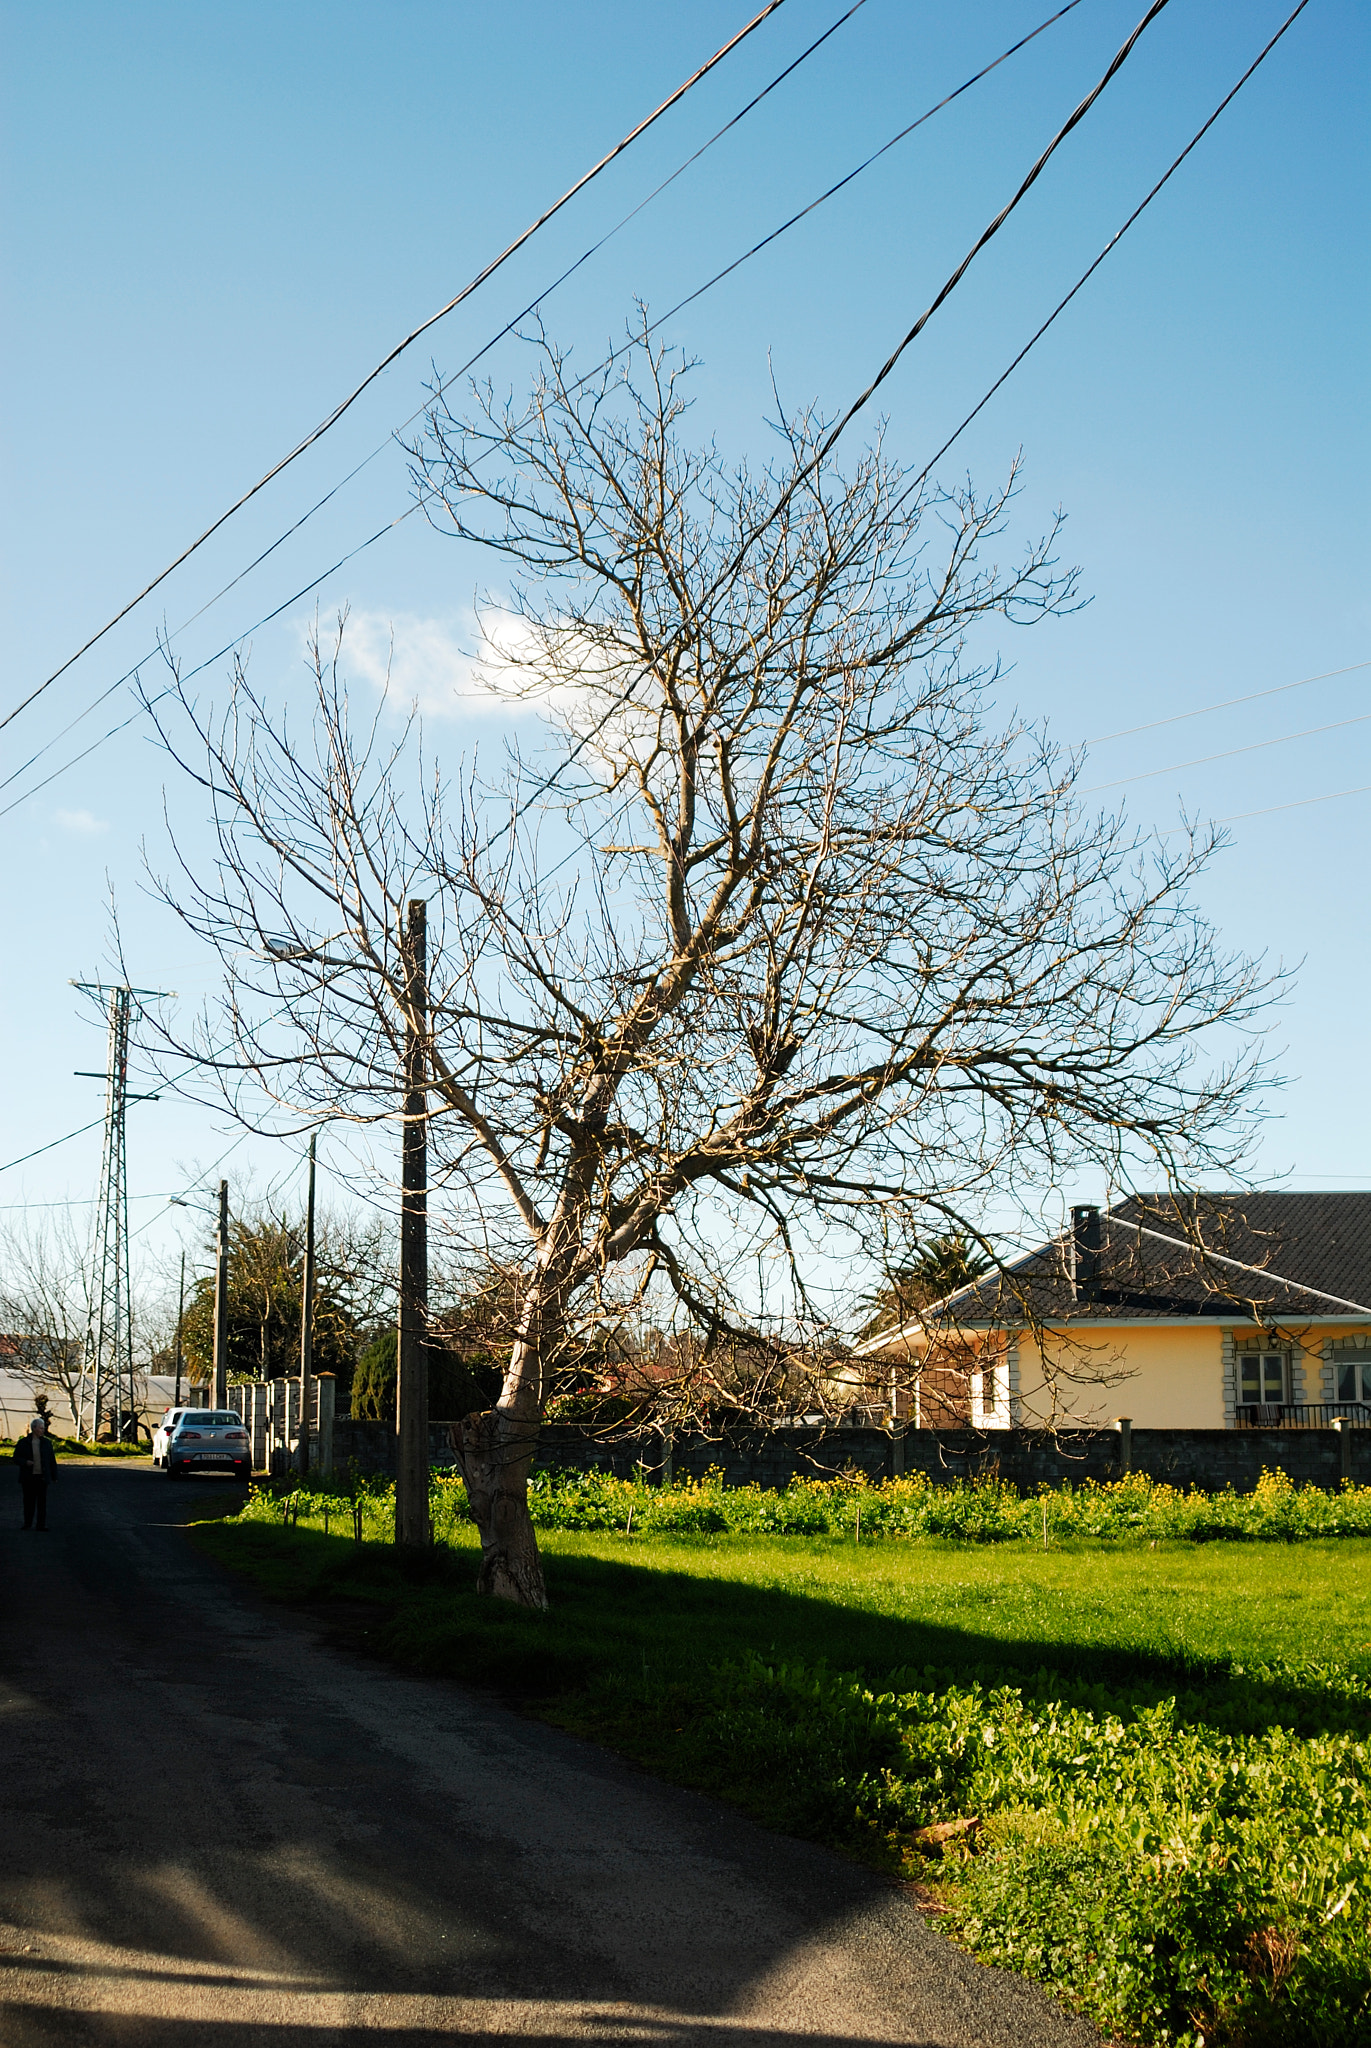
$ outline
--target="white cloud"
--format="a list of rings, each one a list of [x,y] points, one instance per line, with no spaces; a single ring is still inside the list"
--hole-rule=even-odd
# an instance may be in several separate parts
[[[108,831],[108,822],[95,817],[90,811],[83,809],[73,810],[59,809],[53,814],[55,823],[65,831],[82,835],[97,835]]]
[[[364,680],[405,709],[414,704],[425,718],[450,718],[465,715],[548,715],[587,744],[584,756],[619,774],[626,762],[654,753],[658,736],[652,691],[644,691],[636,702],[624,703],[636,674],[577,628],[540,635],[515,612],[490,607],[453,619],[361,611],[349,613],[342,654],[343,673]]]
[[[405,707],[415,703],[424,717],[450,717],[475,710],[496,711],[509,708],[508,693],[515,663],[501,643],[502,631],[488,632],[483,620],[469,614],[461,620],[355,611],[349,615],[343,649],[343,667]]]

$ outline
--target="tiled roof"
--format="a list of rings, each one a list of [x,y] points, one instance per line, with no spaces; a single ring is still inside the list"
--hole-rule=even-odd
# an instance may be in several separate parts
[[[1077,1260],[1073,1233],[1039,1247],[1001,1274],[961,1291],[941,1306],[940,1319],[963,1325],[1024,1322],[1032,1315],[1046,1322],[1118,1320],[1185,1315],[1291,1321],[1371,1313],[1371,1193],[1339,1192],[1308,1193],[1256,1192],[1230,1195],[1135,1196],[1100,1214],[1100,1247],[1091,1276],[1088,1260]]]

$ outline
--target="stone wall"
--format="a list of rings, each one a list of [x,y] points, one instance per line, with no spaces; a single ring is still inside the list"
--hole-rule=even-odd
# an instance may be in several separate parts
[[[1371,1430],[1131,1430],[1128,1447],[1117,1429],[1063,1432],[1052,1440],[1028,1431],[908,1430],[895,1440],[884,1429],[793,1429],[716,1438],[677,1438],[670,1447],[669,1472],[675,1478],[699,1478],[718,1468],[729,1485],[752,1483],[778,1490],[796,1476],[829,1477],[853,1469],[876,1481],[903,1470],[946,1485],[960,1479],[998,1476],[1029,1492],[1043,1484],[1118,1478],[1126,1458],[1130,1469],[1184,1488],[1252,1490],[1264,1469],[1284,1471],[1294,1481],[1336,1489],[1345,1473],[1359,1484],[1371,1484]],[[641,1462],[651,1483],[662,1478],[666,1450],[660,1435],[603,1443],[572,1427],[548,1426],[540,1433],[538,1463],[549,1467],[610,1471],[628,1479]],[[394,1423],[358,1421],[341,1415],[333,1423],[333,1466],[340,1479],[351,1469],[376,1477],[394,1474]],[[435,1468],[453,1464],[446,1424],[431,1428],[431,1452]]]

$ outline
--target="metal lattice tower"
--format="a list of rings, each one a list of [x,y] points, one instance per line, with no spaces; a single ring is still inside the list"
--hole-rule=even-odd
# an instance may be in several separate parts
[[[130,1272],[126,1154],[126,1114],[129,1101],[156,1100],[156,1095],[128,1095],[129,1036],[133,997],[158,993],[117,985],[105,990],[101,985],[75,984],[89,994],[108,994],[108,1026],[104,1144],[91,1253],[89,1309],[80,1394],[80,1425],[89,1442],[97,1438],[102,1415],[108,1411],[115,1428],[122,1433],[124,1414],[135,1410],[132,1298]]]

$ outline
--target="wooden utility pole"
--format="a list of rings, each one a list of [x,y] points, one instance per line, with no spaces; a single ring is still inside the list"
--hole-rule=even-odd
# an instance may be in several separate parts
[[[305,1244],[302,1301],[300,1369],[300,1423],[298,1457],[298,1470],[302,1479],[308,1476],[311,1427],[313,1325],[315,1289],[315,1215],[316,1153],[317,1134],[312,1134],[309,1145]]]
[[[227,1405],[227,1380],[228,1274],[229,1226],[228,1221],[228,1182],[220,1180],[219,1199],[213,1353],[212,1406],[221,1410]]]
[[[406,981],[405,1064],[396,1400],[397,1458],[395,1538],[398,1547],[411,1551],[426,1550],[430,1539],[429,1482],[427,1315],[427,1174],[425,1052],[427,1025],[426,902],[415,899],[407,904],[407,925],[402,939]]]

